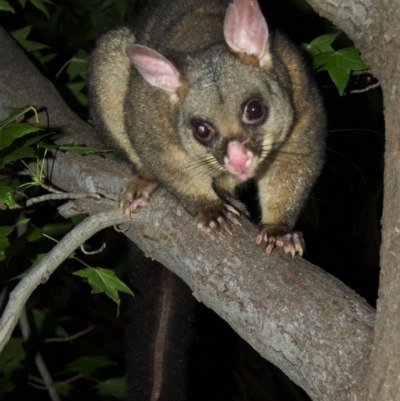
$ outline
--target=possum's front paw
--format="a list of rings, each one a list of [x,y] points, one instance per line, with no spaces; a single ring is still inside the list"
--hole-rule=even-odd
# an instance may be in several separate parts
[[[125,184],[121,193],[118,200],[119,204],[119,208],[122,209],[125,214],[130,218],[131,213],[137,213],[141,207],[146,206],[148,203],[150,196],[159,185],[159,183],[151,180],[145,179],[139,176],[136,176],[126,184]]]
[[[265,252],[267,253],[268,257],[276,246],[282,247],[285,253],[289,254],[293,257],[297,254],[301,257],[305,248],[305,244],[303,236],[301,232],[297,231],[292,231],[286,230],[282,227],[265,224],[260,226],[259,232],[256,239],[256,244],[259,244],[264,241],[266,243]]]
[[[226,232],[231,234],[230,228],[232,224],[240,225],[239,219],[240,213],[232,206],[221,201],[212,201],[208,206],[203,206],[197,216],[197,226],[203,231],[208,234],[214,231],[221,233]]]

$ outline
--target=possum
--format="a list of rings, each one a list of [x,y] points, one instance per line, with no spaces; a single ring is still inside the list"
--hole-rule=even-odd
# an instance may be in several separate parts
[[[174,194],[194,217],[198,228],[207,233],[230,232],[246,208],[235,198],[236,188],[253,179],[257,185],[261,216],[256,244],[263,243],[268,256],[277,245],[290,255],[303,254],[304,241],[301,233],[292,229],[323,165],[325,144],[325,114],[320,95],[299,50],[283,34],[270,32],[256,0],[174,0],[151,3],[135,22],[112,30],[100,38],[92,54],[89,67],[89,98],[93,123],[96,131],[108,145],[115,148],[133,164],[136,171],[120,195],[120,207],[129,215],[147,204],[152,193],[160,184]]]

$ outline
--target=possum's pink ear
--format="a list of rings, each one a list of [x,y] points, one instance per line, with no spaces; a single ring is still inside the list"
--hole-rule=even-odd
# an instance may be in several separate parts
[[[259,7],[257,0],[235,0],[228,8],[225,18],[224,25],[224,36],[228,45],[233,51],[249,55],[254,55],[261,61],[268,50],[267,42],[268,38],[268,27]]]
[[[126,53],[131,62],[137,68],[139,72],[148,83],[154,86],[165,90],[169,92],[176,92],[181,84],[179,71],[176,68],[169,60],[159,53],[147,47],[140,45],[130,45],[126,47]]]

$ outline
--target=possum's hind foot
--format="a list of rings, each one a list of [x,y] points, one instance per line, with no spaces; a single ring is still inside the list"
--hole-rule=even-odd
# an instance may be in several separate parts
[[[305,248],[305,244],[303,236],[301,232],[297,231],[291,231],[285,230],[279,227],[274,227],[265,223],[264,225],[260,226],[259,232],[256,239],[256,244],[260,244],[264,241],[266,244],[265,251],[268,256],[271,254],[275,247],[282,247],[284,252],[291,255],[293,257],[297,254],[301,257],[303,254]]]
[[[145,206],[148,204],[150,196],[157,188],[160,184],[155,181],[136,176],[132,179],[126,184],[124,186],[118,200],[119,207],[129,218],[131,215],[131,213],[137,213],[141,207]]]

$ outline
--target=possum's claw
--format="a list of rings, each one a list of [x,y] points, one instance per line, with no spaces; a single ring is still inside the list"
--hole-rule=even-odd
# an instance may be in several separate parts
[[[131,213],[137,213],[140,209],[140,207],[146,206],[149,202],[150,196],[159,185],[157,182],[146,179],[139,176],[136,176],[126,184],[125,184],[118,200],[118,204],[120,209],[129,217],[131,216]]]
[[[225,233],[226,234],[232,235],[232,230],[231,232],[232,225],[241,225],[239,221],[240,213],[236,209],[229,205],[221,201],[215,201],[204,208],[198,213],[197,218],[197,227],[207,234],[212,234],[210,233],[216,232],[222,236],[223,238]]]
[[[264,241],[266,244],[265,251],[268,256],[271,254],[275,247],[279,246],[283,248],[283,250],[286,254],[290,254],[292,258],[297,254],[301,257],[303,254],[305,248],[305,244],[304,239],[302,233],[298,231],[282,232],[282,228],[274,228],[270,226],[266,225],[262,225],[259,230],[256,240],[256,244],[260,244]]]
[[[291,232],[277,238],[276,245],[283,247],[285,253],[289,253],[294,257],[297,253],[301,257],[305,248],[305,244],[303,236],[301,232]]]

